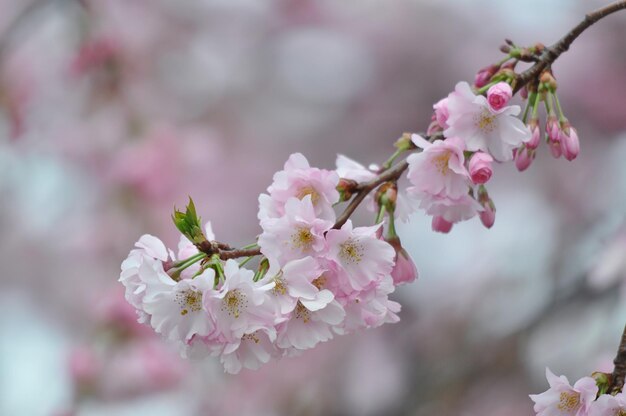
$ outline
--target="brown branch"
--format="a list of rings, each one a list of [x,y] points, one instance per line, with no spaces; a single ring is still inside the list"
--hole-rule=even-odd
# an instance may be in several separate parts
[[[554,44],[545,48],[539,58],[539,61],[531,67],[517,76],[514,92],[516,93],[527,84],[537,78],[543,70],[549,67],[563,53],[567,51],[575,39],[587,29],[601,19],[613,13],[626,8],[626,1],[617,1],[595,11],[588,13],[580,23]]]
[[[621,392],[625,382],[626,376],[626,327],[625,327],[618,350],[617,354],[614,360],[614,369],[611,378],[611,382],[608,391],[611,394],[615,394]]]

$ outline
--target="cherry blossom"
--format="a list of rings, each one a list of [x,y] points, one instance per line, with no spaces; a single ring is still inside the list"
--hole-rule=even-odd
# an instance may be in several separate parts
[[[557,377],[546,367],[546,377],[550,386],[546,392],[529,396],[535,403],[534,409],[538,416],[586,416],[598,392],[598,388],[594,379],[590,377],[584,377],[579,380],[572,387],[565,376]]]

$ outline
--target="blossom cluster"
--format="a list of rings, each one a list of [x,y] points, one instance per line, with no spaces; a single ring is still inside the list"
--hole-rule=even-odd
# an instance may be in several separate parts
[[[137,310],[140,322],[148,324],[158,333],[180,344],[184,356],[219,356],[227,372],[236,373],[243,368],[255,369],[274,357],[291,356],[339,335],[398,321],[399,304],[389,299],[397,285],[415,280],[417,268],[401,243],[395,229],[395,219],[405,220],[419,207],[432,217],[432,229],[447,234],[455,223],[477,216],[488,229],[495,223],[495,207],[484,185],[492,178],[494,162],[519,161],[521,152],[533,142],[535,133],[519,118],[520,106],[508,104],[513,95],[513,78],[502,78],[496,71],[481,89],[460,81],[448,96],[434,105],[434,113],[426,138],[416,134],[405,134],[396,143],[397,152],[381,167],[373,165],[368,168],[342,155],[338,156],[335,171],[312,167],[301,153],[292,154],[265,193],[259,196],[258,218],[262,232],[253,245],[238,251],[216,241],[209,222],[204,231],[191,201],[185,213],[176,211],[172,219],[182,234],[177,253],[167,249],[161,240],[151,235],[142,236],[122,265],[120,280],[126,288],[126,299]],[[374,225],[362,227],[352,225],[349,208],[338,218],[334,206],[352,199],[355,194],[359,195],[350,202],[354,209],[363,199],[376,214]],[[398,182],[405,169],[409,185],[405,191],[398,188]],[[255,271],[244,266],[257,255],[261,255]],[[403,163],[394,163],[404,152],[411,152]],[[538,93],[532,93],[533,106],[538,103]],[[234,259],[247,256],[241,263]]]
[[[606,394],[608,382],[607,375],[600,373],[594,373],[595,377],[584,377],[575,382],[573,387],[565,376],[558,377],[546,368],[546,377],[550,386],[548,390],[540,394],[529,396],[535,402],[534,410],[538,416],[621,416],[626,414],[626,395],[622,392],[615,394]]]
[[[398,321],[399,304],[388,299],[396,285],[414,280],[418,276],[415,266],[396,238],[384,241],[382,223],[367,227],[354,227],[350,219],[336,229],[333,205],[341,199],[337,188],[340,178],[336,172],[311,167],[302,154],[293,154],[286,163],[284,170],[276,173],[267,194],[259,196],[259,219],[263,231],[257,242],[263,256],[256,273],[233,259],[222,260],[198,251],[199,243],[216,240],[209,223],[203,231],[181,227],[186,235],[181,236],[177,253],[167,249],[160,239],[150,235],[142,236],[123,264],[120,280],[126,288],[126,299],[137,309],[140,321],[152,326],[156,332],[178,343],[186,356],[218,355],[227,372],[236,373],[243,368],[255,369],[273,357],[291,356],[339,335]],[[195,208],[188,208],[186,220],[195,216]]]

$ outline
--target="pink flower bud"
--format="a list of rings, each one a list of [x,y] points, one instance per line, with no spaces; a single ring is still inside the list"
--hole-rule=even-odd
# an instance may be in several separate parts
[[[439,216],[434,216],[432,220],[431,226],[433,231],[443,233],[448,233],[451,231],[453,224],[445,220],[443,217]]]
[[[71,353],[68,365],[70,374],[75,383],[82,384],[88,384],[95,380],[100,369],[100,365],[94,351],[88,347],[77,347]]]
[[[508,83],[504,82],[500,82],[488,88],[487,95],[487,99],[490,106],[494,111],[498,111],[507,105],[512,96],[512,88]]]
[[[515,151],[515,164],[517,169],[521,172],[527,169],[531,164],[535,156],[535,151],[526,147],[527,146],[523,145]]]
[[[529,149],[535,149],[539,146],[541,138],[541,132],[538,121],[537,119],[531,119],[528,124],[531,131],[531,137],[529,141],[525,143],[526,147]]]
[[[560,142],[560,129],[558,121],[556,116],[552,115],[548,117],[546,124],[546,131],[547,137],[550,142]]]
[[[567,121],[563,123],[563,129],[561,130],[560,141],[560,145],[561,151],[564,157],[569,161],[574,160],[578,155],[580,151],[580,144],[578,136],[576,131]]]
[[[418,272],[415,264],[410,256],[402,246],[399,237],[394,237],[386,241],[391,245],[392,245],[396,252],[394,269],[393,267],[391,274],[395,286],[402,284],[414,282],[418,276]]]
[[[495,65],[490,65],[479,70],[475,77],[474,83],[475,87],[480,88],[486,85],[490,80],[493,75],[499,70],[499,66]]]
[[[483,211],[479,213],[480,220],[485,227],[489,229],[494,225],[496,212],[495,207],[490,199],[489,201],[490,203],[486,204]]]
[[[447,121],[449,116],[448,103],[448,98],[446,97],[437,102],[433,107],[435,111],[435,117],[439,125],[443,128],[448,128]]]
[[[562,150],[560,141],[553,141],[549,140],[548,142],[548,146],[550,150],[552,156],[557,159],[562,155]]]
[[[487,182],[491,177],[493,172],[492,168],[492,164],[493,160],[492,156],[486,153],[482,152],[476,152],[471,158],[469,164],[469,171],[472,181],[476,184],[483,184]]]

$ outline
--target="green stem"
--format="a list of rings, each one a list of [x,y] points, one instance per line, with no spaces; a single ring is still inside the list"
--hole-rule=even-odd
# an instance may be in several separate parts
[[[389,169],[392,165],[395,160],[403,153],[404,149],[397,149],[392,155],[382,166],[385,169]]]
[[[527,101],[522,119],[522,120],[525,124],[527,123],[527,119],[530,107],[531,107],[531,102],[534,102],[536,93],[534,92],[530,94]]]
[[[564,121],[566,120],[566,117],[565,117],[561,107],[560,102],[556,93],[552,93],[551,96],[554,98],[559,116],[559,121],[563,122]]]
[[[533,105],[533,109],[532,118],[534,119],[538,118],[538,107],[540,96],[541,95],[537,92],[535,92],[534,102]]]
[[[394,212],[390,211],[388,216],[389,220],[388,231],[388,236],[391,237],[397,237],[397,234],[395,226],[395,219]]]
[[[378,213],[375,220],[375,224],[379,224],[383,221],[386,210],[386,209],[385,205],[381,205],[379,209]]]
[[[256,256],[250,256],[248,257],[242,261],[239,265],[239,267],[242,267],[255,257]]]
[[[196,261],[205,257],[206,257],[206,253],[200,252],[184,260],[178,262],[173,265],[174,268],[178,268],[183,265],[190,261],[192,262],[191,264],[195,263]]]
[[[258,247],[258,244],[255,242],[240,248],[242,250],[244,250],[256,248]]]

